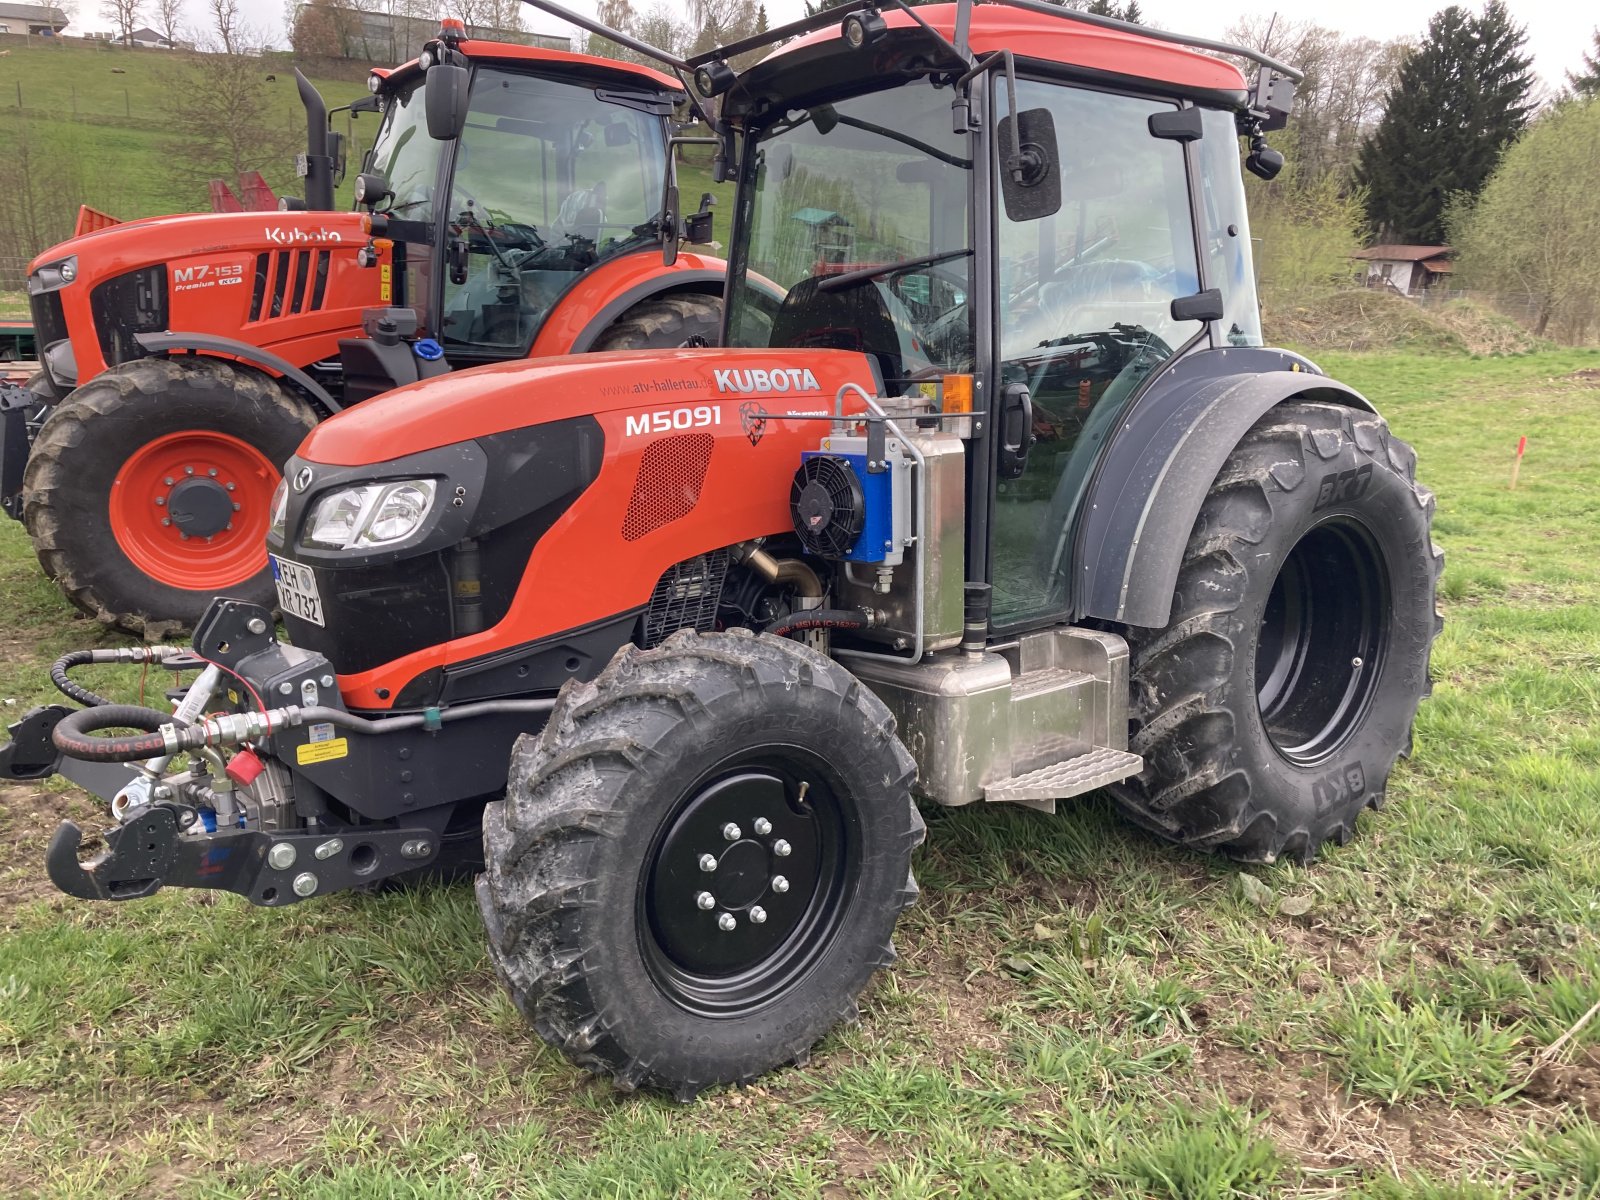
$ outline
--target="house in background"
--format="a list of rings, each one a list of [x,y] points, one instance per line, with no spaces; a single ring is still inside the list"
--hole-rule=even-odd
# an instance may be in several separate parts
[[[129,40],[133,46],[146,49],[174,49],[174,43],[157,31],[148,27],[141,27],[132,31]]]
[[[7,3],[0,2],[0,34],[46,36],[57,36],[67,25],[70,19],[62,9],[46,5]]]
[[[1365,286],[1392,289],[1403,295],[1414,296],[1427,291],[1452,272],[1453,266],[1449,259],[1452,250],[1447,246],[1401,245],[1377,245],[1357,252],[1351,257],[1365,263]]]

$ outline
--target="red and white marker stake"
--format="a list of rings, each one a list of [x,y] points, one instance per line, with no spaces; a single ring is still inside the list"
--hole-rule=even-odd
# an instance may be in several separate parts
[[[1515,490],[1519,478],[1520,468],[1527,446],[1528,438],[1524,435],[1520,438],[1515,457],[1510,482],[1510,490]]]

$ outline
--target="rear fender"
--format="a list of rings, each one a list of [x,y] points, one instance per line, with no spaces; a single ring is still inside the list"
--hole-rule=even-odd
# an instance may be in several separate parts
[[[1229,454],[1255,422],[1276,405],[1295,398],[1376,411],[1368,400],[1349,386],[1324,376],[1308,361],[1280,350],[1232,349],[1197,353],[1179,362],[1133,404],[1104,452],[1084,500],[1074,563],[1076,615],[1157,629],[1168,624],[1180,564],[1200,506]]]
[[[666,271],[621,293],[600,308],[580,333],[571,348],[572,353],[587,353],[599,337],[626,311],[642,301],[671,294],[694,293],[722,296],[725,276],[722,272],[706,269]]]

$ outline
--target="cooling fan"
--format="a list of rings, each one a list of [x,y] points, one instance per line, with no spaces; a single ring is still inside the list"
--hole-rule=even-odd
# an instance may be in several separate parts
[[[862,486],[851,464],[843,457],[816,454],[806,456],[796,473],[791,486],[790,509],[794,528],[807,550],[822,557],[845,558],[860,538],[866,523],[866,507]]]

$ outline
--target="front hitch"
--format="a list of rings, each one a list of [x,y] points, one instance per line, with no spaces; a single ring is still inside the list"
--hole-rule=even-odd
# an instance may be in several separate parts
[[[138,773],[126,764],[88,762],[64,757],[52,742],[52,734],[57,724],[73,710],[60,704],[33,708],[8,727],[11,740],[0,745],[0,779],[22,782],[40,781],[58,773],[103,800],[111,801]]]
[[[53,883],[66,894],[85,900],[124,900],[146,897],[163,886],[178,856],[177,822],[175,811],[164,806],[153,806],[133,821],[106,833],[107,850],[86,864],[79,863],[78,854],[82,841],[82,829],[74,822],[65,820],[52,837],[46,852],[46,869]]]
[[[61,704],[31,708],[20,720],[7,727],[12,739],[0,746],[0,779],[23,781],[41,780],[57,772],[62,757],[50,738],[56,724],[71,711]]]
[[[86,863],[78,861],[84,833],[76,823],[66,820],[53,835],[45,854],[48,877],[62,892],[81,899],[121,901],[146,897],[166,886],[230,891],[260,906],[277,907],[422,868],[439,867],[459,856],[460,850],[429,828],[394,829],[362,828],[315,832],[277,832],[235,828],[207,830],[199,812],[186,806],[157,803],[137,811],[126,822],[103,833],[106,849]]]

